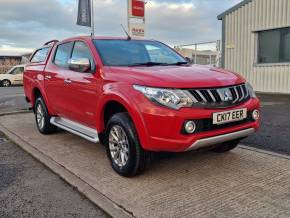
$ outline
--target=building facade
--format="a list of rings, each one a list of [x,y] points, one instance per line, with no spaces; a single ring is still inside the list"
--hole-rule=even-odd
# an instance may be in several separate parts
[[[218,19],[222,21],[222,67],[237,72],[245,77],[254,87],[256,91],[274,93],[283,93],[290,94],[290,0],[245,0],[218,16]]]
[[[15,65],[24,64],[28,62],[28,59],[31,54],[19,55],[14,55],[0,54],[0,74],[3,73],[5,73]]]
[[[175,47],[175,50],[179,53],[184,57],[191,59],[193,64],[206,65],[216,66],[216,65],[218,53],[219,52],[207,50],[197,50],[186,48]]]

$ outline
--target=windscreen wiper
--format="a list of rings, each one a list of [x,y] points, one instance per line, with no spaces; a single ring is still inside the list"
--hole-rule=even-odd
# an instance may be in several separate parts
[[[178,65],[176,66],[184,65],[188,65],[190,63],[186,62],[175,62],[177,63],[167,64],[170,65]]]
[[[134,63],[129,66],[156,66],[165,65],[169,65],[165,63],[155,62],[145,62],[141,63]]]

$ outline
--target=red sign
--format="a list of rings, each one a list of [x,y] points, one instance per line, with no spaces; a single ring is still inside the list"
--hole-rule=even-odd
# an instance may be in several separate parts
[[[145,13],[145,4],[143,0],[132,0],[131,5],[132,3],[132,16],[139,17],[144,17]]]

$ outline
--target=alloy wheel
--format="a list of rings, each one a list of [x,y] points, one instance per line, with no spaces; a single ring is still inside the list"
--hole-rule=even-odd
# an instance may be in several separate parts
[[[39,128],[42,129],[43,129],[45,120],[43,119],[45,119],[44,114],[43,108],[41,104],[38,104],[37,106],[36,113],[37,123]]]
[[[109,133],[109,148],[111,157],[115,164],[119,166],[119,167],[123,167],[127,164],[129,157],[129,143],[128,138],[126,133],[122,127],[118,125],[116,125],[112,127]]]

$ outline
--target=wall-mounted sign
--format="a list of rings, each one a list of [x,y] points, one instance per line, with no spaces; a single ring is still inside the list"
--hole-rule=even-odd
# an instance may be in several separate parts
[[[130,30],[128,31],[130,31],[129,35],[130,33],[130,36],[135,37],[145,37],[145,24],[143,23],[131,23],[130,26]]]
[[[227,44],[226,47],[228,49],[235,49],[235,44]]]
[[[129,5],[128,9],[129,17],[144,18],[145,14],[145,4],[144,0],[128,0],[128,7]]]

